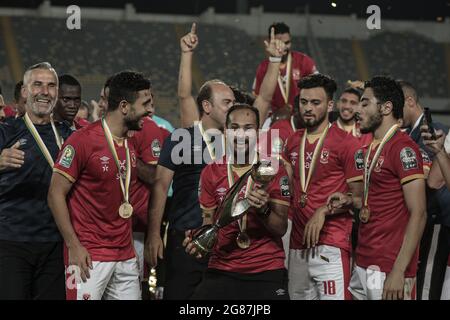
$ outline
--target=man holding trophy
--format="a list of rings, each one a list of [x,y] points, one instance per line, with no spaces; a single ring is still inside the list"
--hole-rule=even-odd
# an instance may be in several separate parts
[[[287,288],[287,274],[284,264],[285,256],[281,239],[287,229],[287,214],[290,198],[288,177],[284,167],[275,160],[256,154],[256,134],[259,127],[259,114],[257,108],[244,104],[236,104],[229,109],[226,120],[227,136],[227,155],[218,161],[210,164],[201,172],[199,200],[203,214],[203,227],[185,239],[186,251],[198,257],[211,253],[208,268],[200,284],[194,294],[193,299],[288,299]]]

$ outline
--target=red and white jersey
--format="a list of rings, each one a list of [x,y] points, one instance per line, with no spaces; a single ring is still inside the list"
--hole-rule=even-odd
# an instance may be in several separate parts
[[[356,264],[361,267],[378,266],[382,272],[389,273],[393,266],[402,245],[407,224],[410,218],[410,214],[406,205],[402,188],[403,184],[412,180],[424,179],[422,157],[418,147],[408,135],[402,132],[398,131],[385,145],[371,174],[368,198],[368,206],[370,210],[370,217],[367,224],[360,223],[359,230],[358,245],[356,251]],[[418,248],[405,272],[405,277],[415,277],[418,259]],[[373,148],[370,160],[378,148]]]
[[[161,128],[149,117],[145,117],[144,120],[142,129],[138,131],[129,131],[129,141],[136,147],[136,157],[146,164],[156,165],[159,157],[163,142]],[[133,221],[133,231],[146,232],[146,229],[148,217],[148,207],[150,192],[149,186],[139,179],[136,179],[133,184],[130,191],[130,201],[133,205],[134,211],[132,219]]]
[[[369,133],[365,134],[361,133],[359,127],[359,123],[354,124],[354,128],[351,133],[353,137],[358,138],[356,139],[360,140],[360,145],[363,146],[369,146],[373,139],[373,137],[372,133]],[[333,124],[333,126],[335,126],[341,130],[347,132],[339,123],[339,120],[336,120]]]
[[[304,208],[299,205],[299,201],[301,193],[299,165],[300,147],[302,138],[305,133],[305,129],[300,129],[288,139],[283,156],[285,160],[292,165],[293,171],[292,191],[293,195],[291,205],[295,211],[292,219],[293,223],[290,246],[291,249],[305,249],[302,243],[306,224],[319,207],[326,205],[328,197],[335,192],[348,193],[348,183],[350,182],[362,180],[363,170],[363,152],[358,140],[351,135],[341,130],[335,126],[331,126],[324,141],[321,153],[317,160],[316,167],[307,190],[308,199]],[[327,217],[320,233],[319,245],[328,245],[351,251],[351,241],[352,219],[350,213],[344,213]],[[307,139],[305,145],[305,175],[308,175],[314,150],[319,139],[310,144]]]
[[[123,196],[120,185],[118,170],[112,154],[110,150],[100,120],[82,129],[75,131],[65,143],[54,166],[54,171],[60,173],[73,183],[72,188],[67,197],[68,207],[72,224],[80,242],[88,251],[93,261],[123,261],[135,257],[134,250],[132,243],[131,219],[124,219],[119,216],[118,210],[123,201]],[[136,155],[133,143],[129,143],[131,163],[131,186],[135,185],[137,180]],[[121,168],[121,175],[125,174],[126,155],[125,147],[115,144]]]
[[[285,256],[281,238],[274,237],[265,227],[259,217],[252,213],[247,213],[247,233],[251,240],[250,248],[242,249],[237,246],[236,239],[240,231],[238,221],[233,222],[219,230],[217,243],[210,257],[209,264],[209,268],[240,273],[257,273],[270,270],[283,269]],[[216,209],[220,204],[229,188],[229,185],[226,164],[219,164],[215,162],[206,166],[201,173],[199,202],[202,208],[208,210]],[[278,173],[274,179],[266,189],[270,196],[270,202],[276,203],[289,206],[290,197],[289,188],[288,177],[284,167],[280,164]],[[240,190],[240,195],[245,194],[246,185]],[[233,170],[234,178],[236,182],[239,177]],[[217,218],[217,212],[214,216],[214,222]]]
[[[312,74],[317,71],[314,60],[304,53],[296,51],[291,51],[292,57],[292,61],[290,85],[290,90],[288,102],[293,107],[295,96],[299,94],[299,90],[296,83],[303,77]],[[261,62],[257,69],[253,87],[253,91],[255,95],[259,95],[261,85],[268,68],[270,61],[267,59]],[[277,109],[282,108],[285,104],[284,98],[278,85],[276,86],[271,105],[272,107],[272,111],[276,111]],[[285,69],[279,71],[282,78],[286,78],[286,67]]]
[[[294,122],[294,118],[292,115],[289,120],[287,119],[277,121],[272,125],[268,131],[268,136],[271,137],[270,133],[274,131],[274,130],[278,130],[278,135],[269,142],[268,146],[268,150],[271,150],[271,155],[278,155],[282,156],[285,145],[289,137],[293,135],[297,130],[296,125]],[[292,206],[290,206],[288,212],[288,216],[291,221],[294,210]]]

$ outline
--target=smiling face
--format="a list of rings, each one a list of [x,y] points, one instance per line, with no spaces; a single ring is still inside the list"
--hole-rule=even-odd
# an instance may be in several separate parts
[[[243,164],[245,163],[240,163],[242,158],[246,164],[251,162],[250,156],[251,156],[250,150],[254,150],[257,140],[257,128],[258,130],[257,118],[254,112],[249,109],[238,109],[230,113],[226,132],[228,144],[233,144],[228,146],[232,148],[234,154],[234,158],[237,164]]]
[[[26,99],[26,109],[30,111],[35,115],[39,117],[50,115],[56,102],[58,95],[58,81],[56,73],[54,71],[47,69],[34,69],[30,71],[29,78],[26,77],[28,81],[23,87],[21,92],[23,97]]]
[[[359,97],[356,95],[351,93],[345,92],[341,95],[341,96],[337,103],[337,108],[339,112],[339,116],[341,120],[345,123],[352,121],[355,117],[355,114],[357,110],[359,102]]]
[[[141,130],[143,126],[144,117],[149,115],[148,106],[152,104],[152,95],[150,89],[144,89],[146,90],[141,90],[137,92],[137,98],[134,103],[130,104],[128,113],[125,117],[125,124],[129,130]]]

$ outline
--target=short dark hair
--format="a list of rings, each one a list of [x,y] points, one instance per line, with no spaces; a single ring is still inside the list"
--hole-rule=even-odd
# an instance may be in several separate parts
[[[137,98],[139,91],[151,88],[151,84],[150,80],[146,78],[140,73],[132,71],[123,71],[114,75],[110,83],[109,88],[110,89],[108,99],[108,111],[115,111],[118,107],[121,101],[126,101],[131,104],[135,102]]]
[[[257,108],[248,104],[242,103],[237,103],[233,105],[232,105],[227,112],[226,117],[226,122],[225,124],[227,128],[230,120],[230,115],[235,111],[240,110],[244,110],[246,109],[251,111],[255,114],[256,118],[256,123],[258,129],[260,126],[260,121],[259,112]]]
[[[404,95],[401,87],[399,83],[392,78],[387,76],[375,76],[370,80],[366,81],[364,88],[371,88],[373,91],[375,97],[380,103],[384,103],[390,101],[393,105],[393,115],[395,119],[399,119],[403,117]]]
[[[76,86],[80,88],[81,90],[81,85],[79,81],[73,76],[69,74],[63,74],[58,77],[59,81],[59,89],[60,87],[60,90],[63,85],[70,86]]]
[[[301,91],[301,89],[309,89],[313,88],[322,87],[325,91],[327,95],[329,101],[333,99],[334,93],[336,92],[337,88],[336,82],[330,76],[317,73],[318,74],[313,74],[302,78],[298,83],[298,87]]]
[[[275,22],[271,25],[269,26],[268,33],[270,39],[271,32],[271,28],[274,28],[274,32],[276,36],[278,34],[282,34],[286,33],[290,34],[290,29],[288,25],[283,22]]]
[[[412,96],[416,102],[419,102],[419,95],[417,90],[413,84],[405,80],[397,80],[397,81],[400,85],[403,91],[408,91]],[[405,95],[404,96],[405,98]]]
[[[213,79],[213,80],[206,81],[200,88],[196,101],[200,117],[202,117],[204,113],[202,102],[206,100],[211,102],[212,94],[212,85],[215,84],[220,84],[227,85],[221,80],[217,79]]]
[[[2,88],[0,84],[0,96],[2,93]]]
[[[21,91],[23,84],[23,80],[19,80],[21,81],[17,82],[14,88],[14,98],[15,102],[18,102],[20,100],[21,96]]]
[[[236,103],[241,103],[251,105],[253,105],[255,100],[255,97],[249,93],[238,88],[234,86],[230,85],[230,89],[232,90],[235,97]]]
[[[362,95],[362,91],[356,88],[352,87],[347,87],[342,93],[342,94],[347,93],[356,95],[358,98],[359,99],[360,99]]]
[[[106,90],[104,89],[109,88],[111,82],[113,77],[115,76],[113,75],[112,75],[108,77],[103,86],[103,90]]]

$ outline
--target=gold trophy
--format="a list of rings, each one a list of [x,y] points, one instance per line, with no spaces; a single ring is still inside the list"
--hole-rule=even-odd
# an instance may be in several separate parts
[[[241,218],[247,211],[250,207],[250,205],[247,198],[240,199],[239,194],[243,187],[247,182],[250,177],[260,189],[265,189],[277,174],[277,170],[272,166],[270,161],[267,160],[257,161],[255,165],[239,178],[227,192],[222,202],[216,211],[217,221],[212,225],[206,225],[200,228],[194,233],[192,243],[198,253],[204,256],[212,251],[216,243],[219,229]]]

